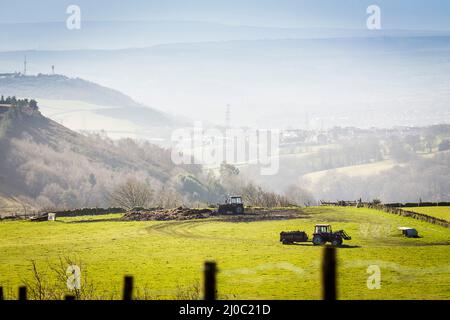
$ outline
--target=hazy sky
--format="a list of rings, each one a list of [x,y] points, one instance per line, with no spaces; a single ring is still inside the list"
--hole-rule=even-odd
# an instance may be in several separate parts
[[[450,30],[450,1],[444,0],[297,0],[228,0],[224,1],[204,0],[133,0],[129,1],[113,0],[41,0],[37,1],[25,0],[0,0],[0,10],[2,23],[57,21],[63,21],[66,17],[65,8],[72,3],[81,6],[83,19],[90,20],[192,20],[213,21],[231,24],[271,26],[302,27],[361,28],[365,27],[366,15],[365,11],[368,5],[375,4],[381,6],[384,28],[399,29]]]
[[[450,0],[225,0],[132,0],[128,1],[110,0],[0,0],[0,16],[3,23],[59,22],[54,24],[0,25],[0,51],[8,51],[0,54],[0,73],[22,70],[24,53],[15,50],[34,50],[26,53],[28,74],[47,73],[56,65],[56,72],[72,77],[80,77],[124,92],[142,104],[196,120],[223,123],[226,104],[232,105],[236,124],[273,127],[297,124],[308,115],[317,126],[328,125],[389,126],[393,124],[411,125],[436,123],[436,117],[448,119],[448,103],[450,95],[450,37],[441,35],[412,37],[413,32],[388,32],[389,29],[450,31]],[[139,21],[143,20],[206,21],[234,25],[311,28],[323,27],[331,30],[319,30],[326,36],[314,38],[315,30],[232,27],[210,23],[87,23],[78,31],[69,31],[64,22],[67,17],[66,8],[73,4],[80,5],[82,21]],[[366,34],[367,7],[374,4],[381,8],[382,31]],[[338,32],[349,35],[346,39],[330,35],[339,28],[362,29]],[[388,116],[380,120],[380,110],[389,110]],[[312,36],[309,40],[301,39],[303,34]]]

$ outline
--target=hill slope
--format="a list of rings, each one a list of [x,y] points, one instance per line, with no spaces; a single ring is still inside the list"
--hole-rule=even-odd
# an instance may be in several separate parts
[[[129,139],[113,141],[98,135],[81,135],[43,116],[38,109],[25,106],[4,107],[0,117],[0,193],[5,197],[21,197],[26,202],[41,207],[68,207],[107,206],[106,195],[111,188],[125,179],[134,177],[146,182],[155,190],[164,186],[168,188],[175,187],[177,182],[176,177],[190,174],[186,169],[173,165],[170,156],[170,151],[146,142],[141,144]]]
[[[18,95],[38,98],[74,100],[89,102],[95,104],[109,106],[142,107],[129,97],[118,91],[78,78],[71,78],[61,75],[46,75],[40,74],[36,76],[26,76],[20,75],[5,77],[0,77],[0,86],[2,94],[7,95]]]

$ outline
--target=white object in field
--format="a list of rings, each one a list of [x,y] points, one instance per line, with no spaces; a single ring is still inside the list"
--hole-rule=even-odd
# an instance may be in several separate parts
[[[48,213],[48,221],[55,221],[56,219],[56,213]]]

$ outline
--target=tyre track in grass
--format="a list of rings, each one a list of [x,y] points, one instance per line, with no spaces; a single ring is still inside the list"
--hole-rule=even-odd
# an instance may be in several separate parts
[[[253,239],[219,236],[208,234],[202,234],[202,231],[198,231],[197,228],[212,223],[248,223],[260,221],[271,221],[309,218],[309,215],[298,215],[297,211],[287,210],[272,210],[271,215],[267,215],[267,212],[252,213],[241,216],[222,216],[201,220],[165,221],[146,228],[149,233],[154,232],[165,235],[187,238],[191,239],[218,240],[230,242],[231,241],[240,241],[273,244],[272,240]],[[278,233],[275,238],[278,240]]]
[[[237,223],[225,220],[221,218],[199,220],[165,221],[145,228],[148,233],[155,233],[170,237],[175,237],[196,240],[210,240],[228,242],[228,243],[243,242],[254,244],[255,243],[267,245],[271,245],[278,244],[279,235],[274,233],[273,239],[263,239],[245,238],[240,235],[236,237],[230,236],[225,236],[220,233],[220,228],[217,234],[210,230],[202,230],[201,228],[209,224],[218,223]],[[392,234],[379,237],[375,236],[369,239],[362,237],[362,239],[366,245],[377,247],[395,247],[399,246],[408,247],[445,246],[449,246],[450,242],[446,240],[427,242],[420,241],[420,239],[405,239],[399,235]],[[364,218],[356,216],[344,217],[339,217],[334,214],[327,215],[328,212],[321,212],[322,215],[312,215],[308,217],[312,225],[321,222],[352,222],[358,224],[361,231],[361,225],[366,224],[378,226],[386,224],[387,221],[396,226],[399,222],[382,219],[382,217],[376,216],[365,216]],[[347,244],[357,244],[352,241]],[[422,225],[422,229],[427,227]],[[435,228],[429,228],[434,230]],[[299,244],[304,246],[305,244]]]
[[[198,230],[198,228],[212,223],[227,223],[223,221],[218,219],[205,221],[199,220],[193,220],[170,222],[165,222],[150,226],[145,229],[150,233],[157,233],[163,235],[174,237],[178,237],[191,239],[196,240],[212,240],[230,242],[249,242],[256,243],[254,242],[269,244],[273,244],[273,240],[253,239],[244,238],[228,237],[218,236],[210,234],[205,234],[201,231]]]
[[[178,221],[164,222],[156,224],[146,228],[149,233],[154,232],[165,235],[185,238],[198,239],[203,239],[212,238],[211,236],[207,236],[197,232],[196,233],[192,232],[192,229],[195,229],[200,226],[211,223],[213,221],[204,221],[188,220],[186,221]]]

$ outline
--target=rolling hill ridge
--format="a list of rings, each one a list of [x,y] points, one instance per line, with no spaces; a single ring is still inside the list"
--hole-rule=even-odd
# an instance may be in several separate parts
[[[170,150],[159,147],[148,142],[139,143],[130,139],[112,140],[97,134],[79,134],[42,115],[38,107],[31,107],[27,100],[18,100],[11,105],[2,105],[0,116],[0,190],[0,196],[9,204],[13,198],[34,207],[80,207],[108,205],[107,196],[112,187],[124,179],[137,178],[149,184],[155,190],[162,187],[171,188],[176,184],[176,177],[188,175],[190,170],[173,165],[170,156]]]

